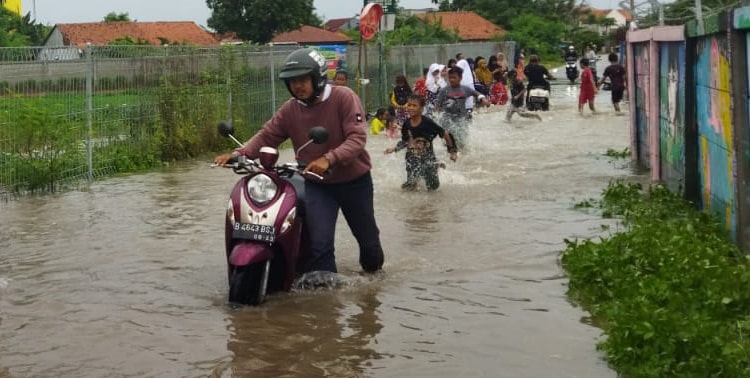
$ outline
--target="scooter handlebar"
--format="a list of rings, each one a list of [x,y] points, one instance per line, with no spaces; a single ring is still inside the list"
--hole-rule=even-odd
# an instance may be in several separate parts
[[[212,162],[211,167],[214,168],[220,166],[226,168],[230,168],[239,174],[245,174],[254,172],[262,168],[259,163],[243,156],[236,156],[227,161],[223,166]],[[298,173],[302,175],[308,175],[323,180],[324,177],[313,172],[308,171],[304,172],[305,165],[297,163],[283,163],[285,164],[277,165],[271,169],[280,174],[288,173],[286,174]]]

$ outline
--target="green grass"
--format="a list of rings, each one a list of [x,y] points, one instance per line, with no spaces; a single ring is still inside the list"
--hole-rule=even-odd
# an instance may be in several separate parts
[[[154,87],[125,88],[121,90],[97,91],[92,98],[92,126],[90,134],[88,128],[85,94],[78,92],[34,92],[23,95],[12,94],[4,96],[0,102],[0,186],[15,192],[45,192],[61,190],[63,182],[86,177],[88,173],[85,141],[90,137],[92,142],[94,174],[99,175],[146,170],[166,162],[191,158],[210,151],[225,151],[233,148],[231,142],[217,135],[216,128],[217,121],[229,118],[228,93],[232,94],[232,117],[238,138],[247,139],[269,118],[276,106],[271,104],[271,87],[253,86],[243,80],[229,86],[222,84],[192,84],[185,82],[164,82]],[[284,86],[276,86],[278,104],[289,97]]]

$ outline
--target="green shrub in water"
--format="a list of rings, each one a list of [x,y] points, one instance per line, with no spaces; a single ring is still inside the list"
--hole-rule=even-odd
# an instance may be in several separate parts
[[[619,216],[625,229],[621,232],[595,240],[566,240],[567,249],[562,253],[562,264],[569,276],[569,295],[587,309],[608,335],[598,346],[612,367],[627,377],[750,377],[750,267],[747,256],[730,241],[726,229],[714,216],[694,209],[692,205],[661,185],[653,186],[645,194],[640,185],[618,181],[610,184],[597,204],[605,216]]]

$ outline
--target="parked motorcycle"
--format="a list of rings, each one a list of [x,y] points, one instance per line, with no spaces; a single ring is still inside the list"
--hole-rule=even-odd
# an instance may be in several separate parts
[[[260,305],[268,294],[277,291],[289,291],[300,270],[302,261],[308,254],[307,232],[304,222],[304,179],[302,175],[306,163],[300,161],[276,165],[279,155],[277,148],[262,147],[257,162],[241,155],[232,159],[224,166],[243,176],[238,181],[233,188],[227,205],[225,225],[225,243],[229,286],[228,301],[232,304]],[[311,143],[322,144],[328,139],[327,130],[322,127],[314,127],[310,129],[310,140],[296,151],[296,155]],[[233,127],[224,121],[218,124],[218,132],[241,146],[243,145],[233,137]],[[315,173],[308,172],[303,174],[323,178]]]
[[[575,58],[569,59],[571,58],[566,58],[566,64],[565,68],[566,72],[566,76],[569,80],[571,84],[574,84],[579,75],[578,66],[577,60]]]
[[[529,111],[549,111],[549,103],[550,91],[543,85],[535,85],[529,88],[529,93],[526,106]]]

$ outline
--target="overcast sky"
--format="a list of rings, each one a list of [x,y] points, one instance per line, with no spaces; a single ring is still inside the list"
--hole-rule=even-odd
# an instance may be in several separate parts
[[[205,26],[210,13],[205,0],[23,0],[23,13],[31,12],[33,17],[36,10],[36,19],[43,24],[53,25],[57,23],[86,22],[94,22],[101,21],[108,12],[128,13],[131,19],[142,21],[192,21]],[[352,16],[359,12],[363,4],[362,0],[314,0],[316,11],[323,19],[340,18]],[[399,5],[408,8],[425,8],[433,6],[430,0],[400,0]],[[613,8],[618,6],[619,0],[593,0],[589,3],[600,8]],[[284,1],[282,0],[268,0],[272,1]]]

